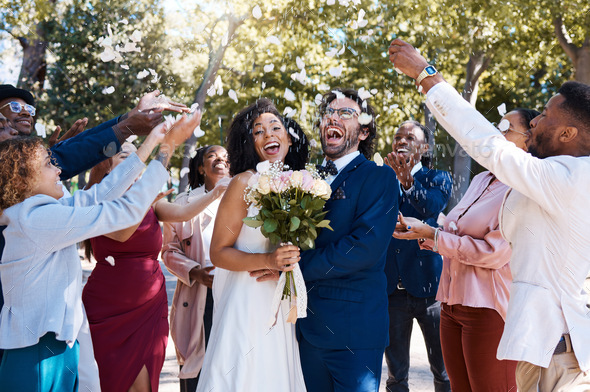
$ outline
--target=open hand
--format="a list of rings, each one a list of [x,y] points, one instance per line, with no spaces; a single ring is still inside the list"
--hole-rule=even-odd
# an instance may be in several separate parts
[[[164,95],[160,96],[160,92],[159,89],[143,95],[138,104],[132,111],[151,111],[160,113],[164,111],[171,111],[180,113],[184,113],[189,112],[190,109],[184,104],[173,101],[167,97],[163,96]]]
[[[84,130],[88,123],[88,118],[82,118],[84,119],[79,119],[75,121],[71,128],[60,138],[59,136],[61,132],[61,127],[57,126],[55,130],[50,137],[48,141],[49,146],[52,147],[56,144],[62,141],[66,140],[75,136],[84,131]]]
[[[415,218],[411,217],[404,217],[400,212],[398,219],[395,230],[393,234],[393,238],[409,240],[420,239],[426,238],[427,239],[433,239],[434,237],[435,228]]]
[[[399,181],[405,189],[409,189],[413,184],[413,176],[411,175],[411,171],[416,164],[415,160],[412,155],[407,162],[403,155],[399,154],[394,151],[388,154],[384,159],[384,163],[389,166],[394,170]]]

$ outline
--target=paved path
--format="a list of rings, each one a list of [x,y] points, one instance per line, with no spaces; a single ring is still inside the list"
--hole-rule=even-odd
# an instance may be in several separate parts
[[[411,348],[410,391],[415,392],[429,392],[434,390],[432,378],[427,360],[427,355],[423,340],[417,323],[414,323],[414,333],[412,337]],[[174,345],[170,336],[166,352],[166,358],[160,378],[160,392],[179,392],[179,386],[177,377],[178,373],[178,367],[175,354]],[[163,263],[160,263],[165,276],[168,296],[168,303],[172,304],[172,299],[176,284],[176,277],[168,272]],[[387,367],[383,361],[382,380],[380,392],[387,392],[385,386],[385,380],[387,376]]]

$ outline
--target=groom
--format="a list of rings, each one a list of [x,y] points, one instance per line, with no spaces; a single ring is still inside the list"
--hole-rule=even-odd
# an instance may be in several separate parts
[[[316,248],[302,253],[300,264],[308,291],[308,316],[296,322],[302,368],[308,392],[378,392],[383,355],[388,339],[388,302],[384,270],[387,248],[394,230],[398,212],[399,183],[393,170],[386,166],[380,167],[367,159],[371,156],[376,135],[375,115],[372,107],[360,97],[357,91],[348,89],[337,89],[325,95],[319,108],[321,117],[319,127],[322,146],[325,155],[324,166],[333,194],[324,207],[328,212],[326,217],[334,231],[323,229],[316,240]]]

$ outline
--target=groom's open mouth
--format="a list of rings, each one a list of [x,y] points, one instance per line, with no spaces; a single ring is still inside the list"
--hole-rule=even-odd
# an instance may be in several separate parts
[[[344,132],[341,128],[333,126],[330,126],[326,128],[325,133],[325,140],[326,144],[331,145],[336,145],[341,143],[344,138]]]

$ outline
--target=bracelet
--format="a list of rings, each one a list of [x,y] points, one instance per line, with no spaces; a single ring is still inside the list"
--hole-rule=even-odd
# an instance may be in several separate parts
[[[435,230],[434,237],[434,243],[433,250],[434,252],[438,252],[438,239],[439,233],[441,230],[440,228],[436,228]]]

